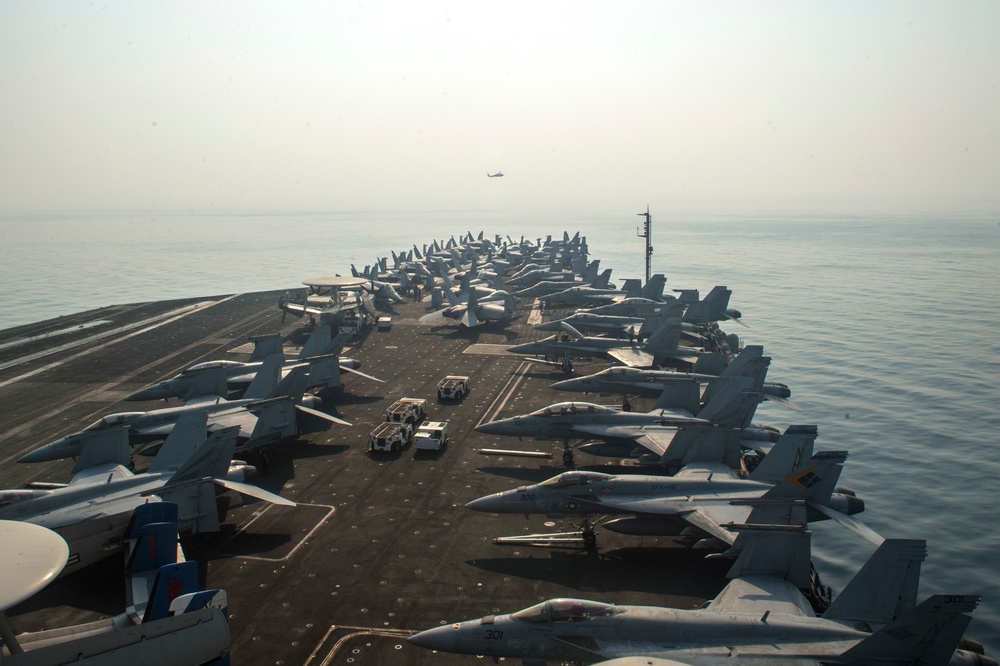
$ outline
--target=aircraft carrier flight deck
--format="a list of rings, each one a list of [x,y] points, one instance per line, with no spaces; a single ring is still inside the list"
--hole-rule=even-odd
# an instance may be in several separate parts
[[[552,597],[576,597],[608,602],[694,608],[723,589],[729,561],[705,558],[682,539],[626,536],[599,530],[597,550],[494,545],[495,537],[566,529],[570,522],[478,513],[463,505],[483,495],[543,480],[566,470],[559,442],[502,438],[473,431],[480,422],[528,412],[570,398],[548,387],[566,376],[561,369],[504,352],[507,346],[544,337],[528,323],[540,315],[527,298],[511,322],[466,328],[448,320],[436,324],[418,322],[429,306],[409,299],[379,311],[393,320],[389,331],[369,326],[343,353],[362,362],[361,369],[384,383],[345,373],[343,390],[324,393],[322,409],[353,424],[335,425],[268,448],[266,471],[248,481],[299,503],[297,507],[279,507],[226,492],[218,500],[226,506],[221,533],[183,537],[186,556],[199,562],[204,586],[227,591],[232,663],[241,665],[346,664],[470,664],[476,657],[434,653],[406,643],[408,635],[444,623],[515,611]],[[28,482],[69,482],[73,461],[18,465],[17,458],[36,447],[80,429],[106,414],[157,408],[165,403],[122,403],[124,396],[199,362],[218,359],[246,360],[250,352],[249,336],[281,332],[294,345],[307,337],[303,319],[281,317],[278,291],[115,306],[0,332],[0,488],[17,488]],[[124,602],[121,554],[65,577],[7,614],[16,633],[70,625],[120,613]],[[404,396],[429,400],[428,420],[449,422],[450,440],[441,451],[367,452],[369,435],[391,403]],[[470,394],[458,402],[437,400],[436,383],[450,373],[470,376]],[[578,468],[612,471],[630,463],[580,454],[574,460]],[[483,448],[538,451],[549,457],[483,454]],[[576,374],[598,371],[606,361],[577,362]],[[608,403],[615,398],[580,397],[574,398]]]

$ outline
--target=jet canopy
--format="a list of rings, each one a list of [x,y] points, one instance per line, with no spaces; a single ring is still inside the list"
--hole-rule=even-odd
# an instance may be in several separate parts
[[[615,615],[624,611],[611,604],[587,600],[571,599],[551,599],[512,614],[511,617],[525,622],[540,623],[576,622]]]
[[[214,361],[210,361],[194,365],[181,373],[183,374],[206,369],[217,368],[221,368],[225,369],[243,366],[247,364],[238,361],[222,360],[218,360]]]
[[[551,488],[558,488],[587,485],[591,483],[605,481],[613,477],[612,475],[598,472],[582,471],[570,471],[558,475],[540,483],[539,486]]]
[[[132,418],[144,415],[144,412],[124,412],[105,416],[85,428],[84,431],[91,431],[102,430],[122,425],[128,424]]]
[[[538,410],[529,414],[529,416],[541,416],[545,417],[558,416],[563,416],[577,414],[612,414],[620,411],[612,407],[582,402],[566,402],[554,404]]]

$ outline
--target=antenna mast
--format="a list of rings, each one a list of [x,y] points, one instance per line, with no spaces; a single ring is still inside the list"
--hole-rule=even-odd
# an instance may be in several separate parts
[[[648,205],[646,211],[637,215],[645,218],[644,229],[641,234],[637,228],[637,237],[646,238],[645,259],[645,279],[648,284],[651,273],[651,258],[653,251],[651,244],[651,218]]]

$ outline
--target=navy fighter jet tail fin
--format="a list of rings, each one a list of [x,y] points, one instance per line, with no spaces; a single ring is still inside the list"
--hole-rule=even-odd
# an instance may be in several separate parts
[[[897,663],[946,664],[952,662],[952,658],[971,620],[969,614],[978,606],[980,595],[933,595],[916,607],[854,646],[838,657],[837,663],[852,664]]]
[[[754,576],[778,577],[788,581],[798,588],[805,589],[809,587],[811,574],[810,563],[810,532],[804,528],[805,516],[804,507],[800,507],[801,524],[787,525],[734,525],[729,528],[739,533],[731,548],[731,552],[739,552],[738,557],[727,574],[730,579]]]
[[[846,451],[829,451],[816,453],[804,466],[785,477],[763,495],[763,499],[789,498],[814,500],[818,502],[827,502],[835,489],[847,456]]]
[[[926,544],[925,540],[899,539],[886,539],[845,587],[823,614],[824,618],[842,621],[864,622],[875,625],[886,625],[914,609],[921,565],[926,556]],[[939,663],[948,663],[946,659]]]
[[[757,481],[776,482],[784,478],[800,467],[812,457],[815,440],[818,433],[817,425],[793,425],[787,427],[785,431],[767,454],[750,475],[750,479]]]
[[[628,297],[637,297],[641,294],[642,285],[641,281],[636,278],[628,278],[624,280],[621,290]]]
[[[236,437],[239,431],[239,426],[233,426],[213,432],[176,471],[171,477],[163,492],[159,493],[166,501],[175,501],[171,499],[167,500],[167,489],[180,483],[209,477],[214,478],[223,478],[227,476],[236,443]]]
[[[639,296],[653,300],[661,300],[667,280],[664,274],[653,274],[642,288]]]
[[[272,354],[263,360],[253,379],[243,395],[243,399],[257,400],[269,397],[279,382],[284,358],[283,354]]]
[[[607,269],[602,272],[591,282],[591,286],[595,288],[605,289],[609,287],[611,274],[613,269]]]
[[[312,365],[299,364],[292,367],[289,371],[274,387],[265,398],[273,398],[287,396],[297,401],[301,398],[309,383],[308,370]]]
[[[763,394],[750,390],[750,380],[745,378],[733,378],[728,380],[726,386],[707,404],[696,414],[698,418],[708,420],[720,427],[743,429],[750,425],[758,405],[764,398]]]
[[[684,409],[693,414],[699,412],[701,394],[700,389],[700,383],[693,379],[689,381],[667,382],[653,409],[655,412],[663,409],[678,408]]]
[[[332,344],[331,329],[331,324],[322,324],[316,326],[310,334],[306,342],[303,346],[298,355],[298,360],[303,360],[315,356],[330,353],[330,348]]]
[[[255,344],[248,362],[262,361],[271,355],[283,353],[283,337],[279,334],[268,334],[249,338]]]
[[[327,354],[322,356],[316,356],[309,359],[307,375],[307,386],[310,388],[317,387],[336,388],[342,385],[340,378],[340,367],[339,356],[335,354]]]
[[[147,473],[158,473],[173,469],[179,469],[207,439],[207,412],[203,411],[183,413],[176,422],[147,470]]]
[[[679,318],[675,318],[659,319],[662,323],[649,337],[644,346],[646,351],[654,355],[660,352],[668,352],[676,350],[679,344],[682,330],[681,321]]]
[[[726,312],[732,292],[726,286],[716,286],[703,300],[690,304],[684,316],[684,321],[691,323],[707,323],[713,321],[725,320],[729,318]]]

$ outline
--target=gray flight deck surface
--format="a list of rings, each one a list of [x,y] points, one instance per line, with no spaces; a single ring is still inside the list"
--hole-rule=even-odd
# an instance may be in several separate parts
[[[566,521],[547,527],[543,518],[476,513],[462,505],[486,494],[545,479],[566,470],[556,442],[508,439],[475,433],[479,422],[527,412],[567,398],[548,385],[566,377],[560,369],[503,353],[506,346],[544,337],[526,322],[533,300],[526,300],[512,322],[467,329],[452,321],[419,324],[429,305],[409,302],[384,312],[394,318],[391,331],[367,330],[344,354],[363,361],[362,371],[385,380],[384,384],[344,373],[344,392],[325,397],[323,409],[353,423],[353,427],[335,425],[270,449],[267,471],[249,481],[300,503],[296,508],[277,507],[226,493],[219,500],[229,505],[221,533],[183,538],[187,557],[201,563],[204,587],[228,591],[233,664],[470,664],[473,656],[438,654],[407,644],[406,635],[444,623],[518,610],[550,597],[577,597],[609,602],[694,608],[723,588],[728,561],[708,560],[673,538],[630,537],[599,530],[599,552],[493,545],[494,537],[566,529]],[[158,408],[161,404],[119,402],[127,394],[200,361],[248,358],[247,336],[278,332],[287,336],[301,329],[304,321],[290,317],[283,324],[276,291],[110,307],[0,332],[0,488],[15,488],[29,481],[69,481],[72,461],[27,465],[14,462],[29,450],[82,428],[107,413]],[[76,624],[121,612],[125,603],[120,554],[62,580],[8,613],[15,632]],[[441,452],[366,453],[368,436],[390,404],[401,396],[429,399],[428,419],[450,421],[450,442]],[[447,374],[470,375],[471,393],[461,402],[437,402],[436,383]],[[482,455],[480,447],[552,452],[551,459]],[[577,454],[577,467],[618,472],[620,461]],[[598,371],[606,361],[578,362],[576,375]]]

